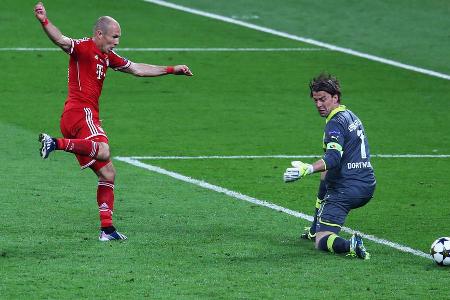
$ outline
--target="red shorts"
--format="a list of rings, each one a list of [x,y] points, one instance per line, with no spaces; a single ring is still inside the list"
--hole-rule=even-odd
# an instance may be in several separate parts
[[[64,137],[68,139],[85,139],[100,142],[108,143],[108,137],[100,125],[98,114],[90,108],[86,107],[81,109],[72,109],[68,111],[64,111],[61,117],[60,124],[60,130]],[[82,169],[89,167],[95,171],[97,171],[110,162],[108,161],[98,161],[92,157],[75,154]]]

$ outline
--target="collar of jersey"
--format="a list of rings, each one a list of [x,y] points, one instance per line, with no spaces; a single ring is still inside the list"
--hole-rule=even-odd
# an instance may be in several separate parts
[[[90,38],[89,39],[93,46],[95,50],[96,53],[97,51],[97,55],[98,54],[103,58],[105,57],[105,53],[104,53],[101,51],[93,40],[94,39]]]
[[[344,105],[339,105],[339,106],[332,110],[330,114],[328,115],[326,119],[326,123],[328,123],[334,115],[338,113],[339,112],[345,111],[346,110],[346,106]]]

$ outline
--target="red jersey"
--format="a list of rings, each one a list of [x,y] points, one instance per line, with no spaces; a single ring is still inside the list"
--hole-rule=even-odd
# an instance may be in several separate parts
[[[103,83],[108,67],[112,67],[115,71],[126,68],[131,64],[131,62],[112,51],[109,53],[102,53],[97,47],[91,38],[83,38],[85,39],[72,40],[72,45],[69,51],[70,57],[68,72],[68,96],[65,103],[64,112],[73,109],[82,109],[87,106],[92,109],[94,114],[98,115],[99,109],[99,98],[101,94]]]

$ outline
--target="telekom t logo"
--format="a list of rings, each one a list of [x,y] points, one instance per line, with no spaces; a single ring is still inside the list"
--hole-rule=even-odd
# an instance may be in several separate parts
[[[96,72],[97,74],[97,79],[102,79],[102,76],[104,76],[103,67],[103,65],[99,64],[97,64]]]

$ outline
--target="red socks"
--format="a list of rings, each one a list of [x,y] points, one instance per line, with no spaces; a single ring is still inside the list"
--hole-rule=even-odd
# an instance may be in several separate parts
[[[90,140],[78,139],[65,139],[61,138],[56,140],[57,141],[57,145],[56,149],[81,155],[88,156],[94,158],[97,156],[99,149],[98,143]]]
[[[97,201],[99,209],[99,214],[102,228],[111,227],[113,223],[112,221],[112,217],[114,205],[114,181],[98,181],[97,197]],[[80,155],[87,156],[92,158],[96,158],[98,154],[99,148],[98,142],[82,139],[68,139],[60,138],[56,140],[56,149],[65,151]]]
[[[112,221],[112,217],[114,205],[114,182],[106,181],[98,181],[97,197],[97,201],[99,209],[99,214],[102,228],[112,226],[113,222]]]

